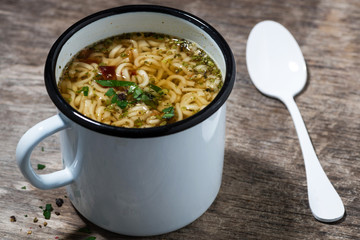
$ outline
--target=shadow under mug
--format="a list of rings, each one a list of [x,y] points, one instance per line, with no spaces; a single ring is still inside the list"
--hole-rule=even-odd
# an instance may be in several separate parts
[[[166,7],[147,5],[129,5],[102,11],[89,16],[76,23],[63,33],[51,48],[45,65],[45,83],[48,93],[58,110],[58,114],[39,123],[27,131],[19,141],[16,152],[16,157],[19,168],[31,184],[40,189],[49,189],[65,186],[72,204],[88,220],[105,229],[122,234],[136,236],[145,236],[161,234],[176,230],[192,222],[205,212],[217,196],[221,183],[224,155],[226,101],[233,87],[235,76],[235,64],[233,55],[227,43],[215,29],[201,19],[183,11]],[[215,60],[223,75],[224,85],[215,99],[204,109],[190,118],[165,126],[143,129],[130,129],[110,126],[85,117],[74,109],[61,97],[57,85],[62,70],[75,54],[86,46],[105,38],[127,32],[158,32],[184,38],[197,43]],[[59,131],[63,169],[49,174],[38,175],[30,165],[30,154],[40,141]]]

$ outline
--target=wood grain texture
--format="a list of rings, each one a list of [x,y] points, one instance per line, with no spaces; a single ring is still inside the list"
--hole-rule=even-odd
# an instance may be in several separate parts
[[[158,4],[181,9],[194,14],[210,23],[225,37],[232,49],[237,63],[236,85],[228,101],[227,131],[223,180],[217,199],[206,213],[193,223],[177,231],[148,239],[331,239],[360,239],[360,126],[360,0],[308,0],[304,1],[290,0],[216,0],[212,1],[198,0],[168,1],[152,0],[148,1],[132,1],[131,3]],[[45,191],[36,189],[27,182],[18,169],[15,160],[15,149],[18,141],[24,132],[38,122],[57,113],[46,91],[43,80],[43,71],[45,59],[52,44],[67,27],[82,18],[97,11],[130,3],[127,1],[24,1],[1,0],[0,9],[0,129],[1,136],[0,153],[0,239],[85,239],[89,236],[94,236],[98,239],[132,239],[103,230],[90,223],[79,214],[65,197],[65,188]],[[304,166],[299,143],[289,113],[281,103],[260,94],[252,84],[246,69],[245,52],[247,37],[252,27],[258,22],[267,19],[278,21],[291,31],[299,43],[307,62],[309,73],[308,86],[296,99],[323,168],[343,199],[347,213],[346,218],[335,224],[324,224],[314,220],[308,207]],[[46,165],[45,173],[61,168],[58,139],[56,135],[47,139],[36,148],[32,156],[32,164],[42,163]],[[51,202],[59,216],[53,214],[45,228],[41,208]],[[66,202],[59,209],[55,204],[55,198],[63,198]],[[93,233],[82,233],[77,230],[87,225]],[[9,222],[12,215],[16,216],[17,222]],[[36,223],[32,222],[35,216],[40,220]]]

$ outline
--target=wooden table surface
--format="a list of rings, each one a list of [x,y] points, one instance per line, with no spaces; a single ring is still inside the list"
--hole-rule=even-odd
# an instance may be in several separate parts
[[[167,1],[154,0],[150,1],[132,1],[131,3],[159,4],[184,10],[196,15],[210,23],[222,34],[232,48],[237,64],[236,83],[228,102],[226,146],[222,185],[217,198],[208,211],[193,223],[177,231],[148,239],[360,239],[360,231],[360,44],[360,0],[231,0],[197,0]],[[66,189],[39,190],[31,186],[20,173],[15,160],[15,149],[18,141],[25,131],[38,122],[57,113],[45,89],[43,78],[44,64],[48,51],[53,43],[65,29],[80,19],[97,11],[130,3],[127,1],[20,1],[2,0],[0,7],[0,153],[0,239],[85,239],[93,235],[97,239],[132,239],[102,229],[92,224],[78,214],[66,197]],[[346,218],[335,224],[325,224],[314,220],[308,205],[304,164],[297,136],[290,116],[283,104],[276,100],[265,97],[256,90],[250,79],[246,68],[245,53],[247,38],[252,27],[258,22],[267,19],[278,21],[290,30],[297,40],[305,56],[309,72],[307,87],[296,99],[322,166],[342,198],[346,208]],[[58,135],[54,135],[40,143],[33,153],[32,160],[33,167],[40,163],[46,165],[43,173],[61,169]],[[53,214],[47,225],[39,207],[51,203],[60,215]],[[65,201],[62,207],[56,207],[55,198],[61,198]],[[86,226],[91,233],[78,231]],[[16,222],[9,221],[11,216],[16,216]],[[35,216],[39,222],[34,223]]]

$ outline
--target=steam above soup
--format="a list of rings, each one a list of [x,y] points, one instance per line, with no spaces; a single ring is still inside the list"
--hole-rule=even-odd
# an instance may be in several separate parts
[[[62,73],[58,86],[61,93],[71,106],[84,115],[90,118],[103,123],[121,127],[134,128],[156,127],[182,120],[195,114],[208,105],[215,97],[221,88],[223,83],[221,73],[212,59],[194,43],[172,36],[153,33],[127,33],[100,41],[80,51],[66,66]]]

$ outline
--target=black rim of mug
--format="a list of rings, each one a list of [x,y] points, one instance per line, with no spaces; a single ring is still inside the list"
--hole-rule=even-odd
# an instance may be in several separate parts
[[[51,99],[59,110],[61,112],[71,120],[89,129],[103,134],[121,137],[134,138],[143,138],[163,136],[183,131],[192,127],[200,123],[205,120],[213,114],[225,103],[231,92],[235,81],[235,76],[236,70],[234,57],[230,48],[223,37],[211,26],[203,20],[191,14],[181,10],[162,6],[152,5],[128,5],[100,11],[82,19],[67,29],[56,41],[50,50],[46,61],[44,75],[46,89]],[[225,60],[226,71],[224,84],[217,96],[211,103],[198,113],[186,119],[168,125],[149,128],[125,128],[108,125],[89,118],[83,115],[73,108],[66,101],[61,95],[58,89],[55,75],[55,71],[57,58],[64,44],[78,31],[87,25],[102,18],[110,16],[130,12],[153,12],[166,14],[181,18],[189,22],[207,32],[216,43],[221,50]]]

